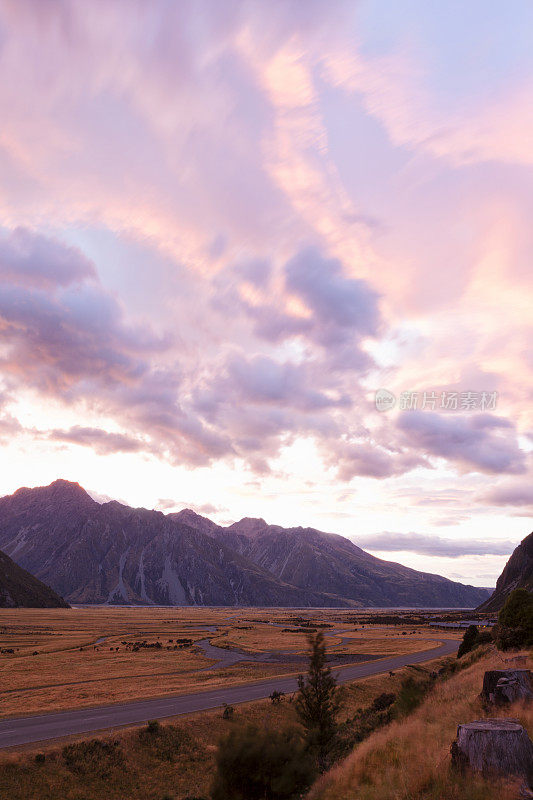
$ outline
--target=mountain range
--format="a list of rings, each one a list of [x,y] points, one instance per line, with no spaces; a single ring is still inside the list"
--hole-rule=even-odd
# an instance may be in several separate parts
[[[508,596],[514,589],[521,588],[533,591],[533,532],[524,539],[513,552],[497,582],[495,591],[488,600],[481,604],[478,611],[499,611],[503,606]]]
[[[345,537],[308,528],[285,528],[248,517],[225,528],[189,509],[166,515],[158,511],[132,508],[115,501],[97,503],[79,484],[59,479],[46,487],[22,488],[0,500],[0,546],[15,562],[49,585],[70,603],[245,606],[387,607],[402,606],[425,607],[475,607],[488,598],[488,591],[376,558]]]

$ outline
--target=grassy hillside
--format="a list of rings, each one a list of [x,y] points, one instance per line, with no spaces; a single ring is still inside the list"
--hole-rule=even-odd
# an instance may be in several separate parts
[[[463,778],[450,769],[450,746],[456,734],[457,724],[489,716],[519,719],[533,738],[533,707],[519,704],[503,710],[484,711],[478,696],[481,689],[485,670],[506,668],[500,653],[489,653],[447,680],[437,683],[421,706],[409,716],[393,723],[370,736],[344,761],[320,779],[309,794],[309,800],[345,800],[352,797],[358,800],[468,800],[517,800],[517,787],[505,782],[488,781],[469,775]],[[533,659],[529,657],[528,668],[533,667]]]

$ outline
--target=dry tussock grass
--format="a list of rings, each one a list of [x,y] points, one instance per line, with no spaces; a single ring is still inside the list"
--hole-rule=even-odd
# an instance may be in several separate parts
[[[375,733],[355,749],[347,759],[320,779],[309,794],[309,800],[488,800],[517,800],[517,788],[508,782],[486,781],[476,776],[461,776],[451,770],[449,748],[456,734],[457,724],[488,716],[515,717],[533,734],[533,708],[518,704],[504,711],[485,712],[478,697],[485,670],[506,668],[499,653],[490,652],[479,660],[472,654],[469,667],[445,681],[437,683],[425,702],[409,717],[393,722],[390,726]],[[528,668],[533,667],[533,658],[528,659]]]

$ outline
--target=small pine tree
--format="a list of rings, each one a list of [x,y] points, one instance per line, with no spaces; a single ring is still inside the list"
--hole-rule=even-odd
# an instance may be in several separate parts
[[[309,668],[306,676],[300,675],[297,680],[299,689],[295,704],[296,712],[307,733],[307,741],[310,748],[316,751],[317,761],[321,771],[327,767],[327,756],[336,736],[337,728],[336,718],[339,710],[339,700],[336,680],[327,664],[326,650],[323,633],[319,631],[309,636]]]

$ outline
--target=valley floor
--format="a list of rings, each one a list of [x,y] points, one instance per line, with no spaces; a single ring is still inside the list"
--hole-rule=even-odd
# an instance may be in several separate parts
[[[323,626],[333,665],[357,663],[426,650],[443,641],[443,632],[429,625],[384,624],[379,614],[361,613],[327,610],[248,609],[176,608],[125,608],[91,607],[70,609],[20,609],[0,611],[0,717],[19,716],[167,696],[236,685],[274,676],[284,676],[300,672],[305,667],[308,627]],[[446,629],[445,639],[461,633]]]

